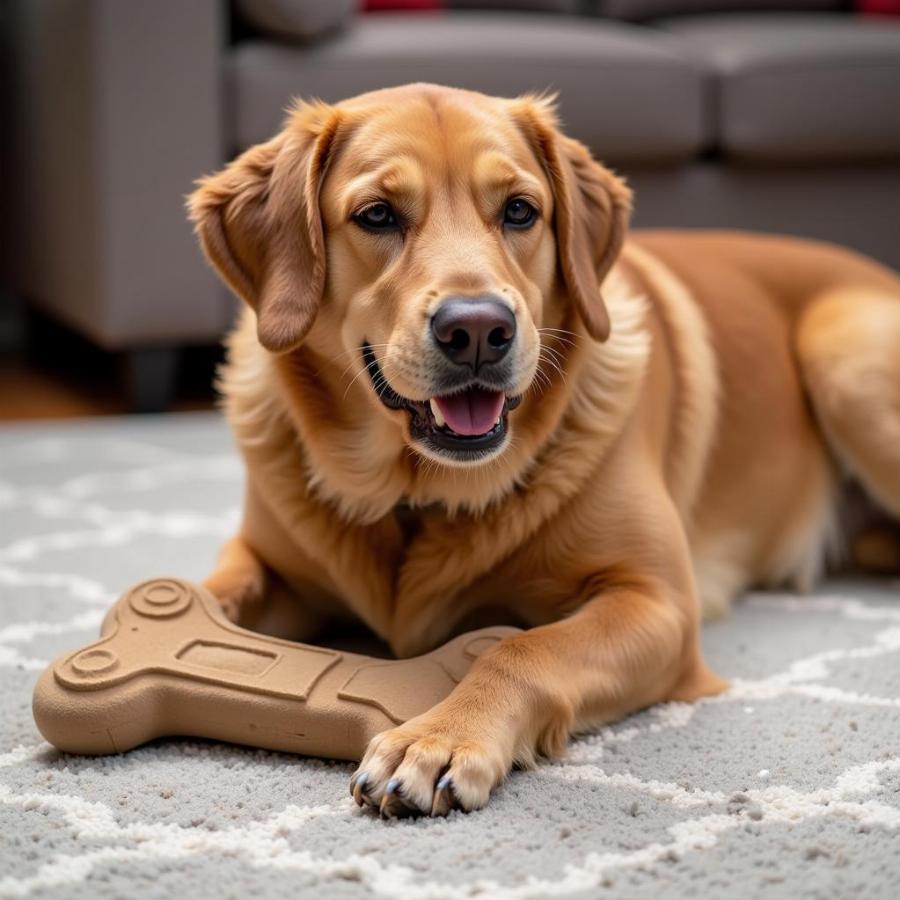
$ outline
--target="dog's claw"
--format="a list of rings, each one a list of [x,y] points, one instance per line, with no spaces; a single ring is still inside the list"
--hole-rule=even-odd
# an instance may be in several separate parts
[[[362,771],[354,774],[351,779],[351,788],[358,784],[360,788],[363,788],[369,778],[368,772]]]
[[[351,776],[349,785],[351,793],[353,792],[357,784],[364,783],[367,778],[367,773],[357,771]]]
[[[445,816],[453,809],[458,808],[458,802],[453,787],[452,779],[449,774],[445,774],[437,781],[432,804],[431,813],[432,817]]]
[[[408,815],[414,812],[409,806],[403,798],[400,790],[401,786],[401,779],[393,777],[385,785],[379,809],[380,814],[385,818],[390,819]]]
[[[379,813],[382,818],[387,819],[392,819],[397,818],[399,804],[392,795],[385,793],[383,796],[379,805]]]
[[[365,788],[369,777],[367,772],[358,772],[351,777],[350,784],[350,789],[351,795],[357,804],[361,807],[365,805],[366,801]]]

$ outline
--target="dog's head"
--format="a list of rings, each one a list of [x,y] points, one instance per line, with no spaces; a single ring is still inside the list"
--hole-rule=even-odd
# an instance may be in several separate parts
[[[424,456],[451,465],[475,465],[503,453],[511,438],[510,414],[538,377],[543,353],[555,334],[563,345],[573,328],[603,342],[611,328],[599,287],[622,245],[630,210],[630,191],[580,144],[559,134],[551,102],[533,97],[506,100],[430,85],[415,85],[368,94],[339,105],[301,104],[291,113],[282,132],[270,142],[252,148],[219,173],[202,181],[189,204],[205,253],[230,287],[256,311],[260,344],[273,353],[288,353],[302,344],[367,383],[373,407],[396,420],[407,443]]]

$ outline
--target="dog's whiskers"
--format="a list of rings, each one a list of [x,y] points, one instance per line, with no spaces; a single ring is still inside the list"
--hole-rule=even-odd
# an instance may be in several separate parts
[[[564,383],[566,382],[566,375],[559,361],[549,356],[544,356],[543,349],[539,357],[540,361],[548,365],[557,372]]]
[[[566,335],[577,340],[581,336],[576,333],[566,329],[560,329],[549,327],[540,327],[536,329],[540,333],[551,333],[563,335]]]
[[[541,348],[541,352],[548,354],[546,358],[551,359],[561,365],[565,362],[565,355],[548,347],[545,346]]]
[[[342,378],[346,376],[348,372],[353,366],[359,353],[359,350],[347,350],[330,359],[333,362],[337,362],[347,356],[352,356],[350,363],[344,368],[339,377]],[[390,345],[386,343],[369,345],[373,349],[384,349]],[[321,369],[316,374],[321,374]]]
[[[377,365],[377,363],[374,359],[371,363],[365,364],[349,383],[343,395],[342,400],[346,400],[348,394],[356,381],[363,375],[367,373],[371,375],[373,367]],[[376,392],[378,389],[376,384],[376,386]]]
[[[571,348],[576,346],[580,335],[574,333],[562,330],[550,329],[543,329],[537,329],[541,339],[542,346],[546,346],[545,341],[554,341]]]
[[[575,345],[574,343],[563,338],[558,338],[551,336],[551,339],[558,342],[564,346],[562,348],[552,347],[547,343],[540,342],[539,346],[540,348],[556,354],[568,354]]]
[[[538,396],[542,396],[546,389],[551,386],[548,376],[538,367],[535,372],[535,376],[526,393],[533,390]]]

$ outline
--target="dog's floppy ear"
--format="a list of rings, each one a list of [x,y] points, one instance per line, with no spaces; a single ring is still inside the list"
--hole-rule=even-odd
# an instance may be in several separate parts
[[[514,114],[541,160],[550,179],[554,193],[556,234],[560,267],[568,290],[590,335],[598,341],[606,341],[610,330],[609,318],[601,293],[601,284],[621,249],[630,219],[632,194],[623,180],[594,160],[586,147],[577,141],[562,135],[559,130],[552,99],[524,97],[514,102]]]
[[[256,311],[259,341],[266,349],[280,354],[298,346],[313,324],[324,291],[326,264],[323,230],[319,206],[319,191],[339,123],[338,111],[324,104],[300,104],[290,115],[283,131],[273,140],[251,148],[218,173],[200,180],[187,205],[205,254],[230,288]]]

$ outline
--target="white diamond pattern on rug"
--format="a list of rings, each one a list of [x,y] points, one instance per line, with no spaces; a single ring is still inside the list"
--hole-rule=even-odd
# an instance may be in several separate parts
[[[354,807],[345,787],[352,766],[191,740],[161,741],[119,757],[85,758],[61,755],[41,740],[30,718],[30,694],[40,669],[57,654],[95,638],[104,609],[131,583],[157,574],[201,578],[212,566],[218,546],[237,524],[243,471],[223,423],[215,416],[191,415],[64,425],[6,427],[0,435],[0,898],[310,897],[489,898],[598,897],[894,897],[900,875],[900,592],[896,581],[830,583],[811,597],[753,594],[727,621],[708,626],[703,637],[712,666],[736,680],[728,694],[696,704],[660,706],[574,742],[566,760],[512,775],[483,812],[440,820],[380,821]]]

